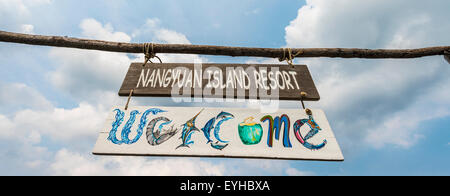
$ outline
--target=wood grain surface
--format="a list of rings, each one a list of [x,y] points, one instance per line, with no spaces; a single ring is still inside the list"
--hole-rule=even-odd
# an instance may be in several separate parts
[[[318,101],[320,97],[310,73],[306,65],[296,65],[258,64],[202,64],[200,68],[195,69],[194,64],[182,63],[159,63],[143,65],[142,63],[132,63],[128,71],[118,94],[121,96],[129,96],[132,89],[134,89],[132,96],[172,97],[196,97],[219,98],[234,98],[257,99],[301,100],[300,92],[305,92],[308,94],[302,99],[308,101]],[[145,80],[148,84],[150,79],[159,71],[159,78],[170,69],[172,70],[170,75],[174,75],[173,73],[175,68],[184,68],[189,71],[181,73],[180,79],[181,83],[177,83],[173,81],[168,82],[167,88],[161,82],[151,83],[145,87],[143,84]],[[198,73],[202,75],[201,89],[198,84],[192,78],[192,85],[178,90],[174,90],[178,84],[183,84],[183,73],[190,73],[192,70],[191,77],[194,77],[194,73]],[[246,80],[249,86],[248,90],[239,85],[233,76],[238,76],[239,70],[243,71],[248,70],[249,80]],[[216,74],[215,76],[224,79],[220,82],[226,88],[222,88],[208,88],[208,84],[215,84],[213,72],[210,71],[208,76],[208,70],[214,71],[218,70],[221,75]],[[227,74],[231,75],[233,81],[226,86],[228,77]],[[273,74],[270,81],[268,77],[271,71]],[[253,71],[260,73],[258,78]],[[278,82],[275,82],[276,76],[278,72]],[[205,91],[212,92],[211,94],[204,94]],[[188,94],[182,92],[189,90]],[[236,72],[231,71],[236,69]],[[280,88],[284,86],[284,89]]]

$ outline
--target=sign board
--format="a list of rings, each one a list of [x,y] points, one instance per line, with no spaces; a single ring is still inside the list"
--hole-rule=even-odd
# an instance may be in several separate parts
[[[107,119],[105,126],[101,131],[93,151],[94,155],[131,155],[154,156],[179,156],[212,157],[261,158],[274,159],[307,160],[344,161],[343,155],[323,111],[318,109],[313,109],[311,117],[303,111],[298,109],[283,110],[276,113],[260,113],[260,110],[243,108],[212,108],[190,107],[149,107],[132,107],[125,111],[121,107],[113,108]]]
[[[302,100],[309,101],[316,101],[320,99],[319,94],[315,86],[309,71],[306,65],[286,65],[264,64],[197,64],[175,63],[158,63],[152,64],[132,63],[127,73],[119,92],[119,96],[129,96],[133,88],[133,96],[188,97],[231,98],[256,99],[289,100],[301,100],[300,92],[306,92],[307,96]]]

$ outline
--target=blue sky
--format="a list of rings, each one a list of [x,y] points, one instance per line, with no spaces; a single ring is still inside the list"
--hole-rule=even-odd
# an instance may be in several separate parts
[[[90,153],[107,114],[113,105],[124,104],[126,98],[117,98],[117,92],[130,62],[142,60],[144,55],[125,54],[0,43],[0,126],[0,175],[450,175],[450,67],[441,56],[402,60],[379,60],[318,58],[296,59],[295,63],[308,65],[322,98],[318,103],[307,102],[309,106],[324,109],[344,154],[346,161],[340,162],[292,161],[228,159],[184,158],[98,157]],[[282,2],[272,0],[204,1],[120,1],[92,0],[88,1],[20,0],[0,0],[0,30],[50,35],[58,35],[117,41],[201,44],[260,47],[347,47],[370,48],[411,48],[444,45],[450,45],[448,13],[449,2],[444,0],[425,2],[412,0],[372,0],[366,1],[350,0],[330,1],[308,0],[286,0]],[[164,62],[192,62],[199,59],[205,62],[228,63],[276,63],[276,59],[219,57],[195,55],[161,55]],[[133,104],[140,105],[187,106],[192,104],[174,103],[171,99],[157,98],[133,99]],[[301,108],[298,102],[281,102],[280,108]],[[225,108],[234,105],[222,103]]]

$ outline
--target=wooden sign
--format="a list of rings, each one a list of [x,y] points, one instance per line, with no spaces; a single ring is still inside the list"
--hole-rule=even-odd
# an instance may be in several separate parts
[[[260,113],[261,110],[240,108],[210,108],[188,107],[153,107],[149,106],[129,108],[126,112],[118,107],[112,109],[105,126],[101,131],[93,151],[94,155],[131,155],[154,156],[183,156],[206,157],[230,157],[305,160],[344,161],[342,153],[323,111],[316,109],[312,110],[312,115],[307,115],[304,111],[297,109],[285,110],[274,113]]]
[[[306,65],[293,65],[253,64],[189,64],[159,63],[143,65],[142,63],[133,63],[130,67],[119,91],[119,96],[129,96],[133,88],[133,96],[151,96],[174,97],[194,97],[227,98],[260,99],[301,100],[300,92],[304,91],[308,95],[302,100],[309,101],[316,101],[320,99],[319,94],[315,86],[309,71]]]

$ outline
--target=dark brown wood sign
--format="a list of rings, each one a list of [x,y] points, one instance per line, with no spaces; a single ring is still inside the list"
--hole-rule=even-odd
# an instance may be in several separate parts
[[[266,64],[197,64],[175,63],[158,63],[152,64],[132,63],[129,69],[122,85],[119,91],[119,96],[128,96],[133,89],[133,96],[185,97],[227,98],[297,100],[301,100],[300,92],[306,92],[307,96],[302,99],[306,101],[318,101],[320,97],[308,69],[306,65],[288,65]]]

